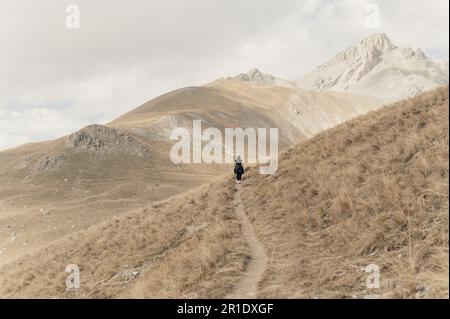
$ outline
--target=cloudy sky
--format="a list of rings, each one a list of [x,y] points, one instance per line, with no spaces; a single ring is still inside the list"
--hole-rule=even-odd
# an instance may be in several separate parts
[[[434,59],[448,59],[449,43],[449,2],[445,0],[249,0],[94,0],[0,0],[0,149],[29,142],[53,138],[76,130],[90,123],[104,123],[158,95],[183,86],[200,85],[220,77],[245,72],[253,66],[280,77],[294,79],[327,60],[343,49],[359,42],[364,36],[373,32],[386,32],[397,45],[421,48]],[[367,16],[366,8],[372,2],[380,7],[380,29],[369,29],[366,25]],[[80,12],[80,29],[68,29],[66,7],[72,3],[78,5]]]

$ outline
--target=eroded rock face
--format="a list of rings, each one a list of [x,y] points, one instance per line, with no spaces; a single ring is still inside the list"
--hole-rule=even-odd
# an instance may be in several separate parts
[[[44,173],[44,172],[57,170],[63,168],[66,162],[71,160],[71,156],[75,153],[83,153],[101,155],[131,156],[149,160],[153,157],[154,152],[151,147],[132,134],[112,128],[100,125],[90,125],[70,135],[65,141],[65,145],[52,154],[39,159],[33,168],[34,174]]]
[[[95,151],[99,150],[104,147],[112,141],[116,140],[118,135],[117,130],[113,129],[100,125],[90,125],[70,135],[66,141],[66,145],[71,148],[78,148]]]
[[[387,35],[382,33],[370,34],[357,45],[349,48],[337,55],[328,62],[316,68],[297,82],[300,87],[319,91],[332,91],[358,93],[374,97],[382,100],[386,103],[409,97],[436,87],[448,84],[448,66],[444,63],[440,64],[435,62],[420,49],[414,49],[394,45]]]
[[[61,168],[65,159],[65,158],[64,154],[54,154],[44,158],[39,161],[37,166],[36,169],[37,172],[44,172],[50,169],[54,169]]]
[[[247,73],[243,73],[236,76],[236,78],[240,79],[242,81],[251,81],[259,83],[268,83],[273,84],[275,81],[275,77],[269,74],[261,73],[258,69],[254,68]]]
[[[151,157],[152,151],[149,146],[135,137],[123,131],[101,125],[90,125],[71,135],[70,135],[66,141],[66,146],[73,150],[100,153],[115,154],[130,155],[145,158]]]

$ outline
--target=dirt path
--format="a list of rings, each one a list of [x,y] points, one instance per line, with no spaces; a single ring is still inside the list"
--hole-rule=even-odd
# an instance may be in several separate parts
[[[239,284],[235,288],[233,292],[226,297],[230,299],[246,299],[257,298],[257,286],[262,277],[266,267],[267,258],[263,247],[254,233],[252,225],[245,214],[241,200],[241,185],[236,185],[237,189],[234,198],[235,211],[241,223],[242,232],[248,243],[250,252],[250,260],[243,278]]]

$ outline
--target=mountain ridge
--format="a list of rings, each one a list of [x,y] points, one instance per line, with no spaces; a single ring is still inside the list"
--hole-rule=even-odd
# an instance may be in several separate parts
[[[302,77],[297,83],[301,87],[321,91],[330,91],[359,93],[380,98],[387,102],[403,99],[437,87],[448,84],[448,77],[439,64],[430,59],[421,49],[402,48],[395,45],[385,33],[375,33],[364,38],[358,45],[348,48],[335,56],[329,61],[319,66]]]

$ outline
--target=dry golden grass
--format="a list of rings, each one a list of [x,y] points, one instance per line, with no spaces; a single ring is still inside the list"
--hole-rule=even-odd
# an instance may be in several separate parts
[[[372,293],[387,298],[431,297],[448,297],[449,276],[448,227],[448,210],[449,155],[448,88],[441,89],[387,107],[324,132],[284,153],[281,158],[278,172],[271,176],[263,176],[252,170],[244,182],[243,199],[247,213],[250,217],[269,258],[268,269],[258,288],[261,297],[302,297],[361,298]],[[377,289],[366,289],[365,281],[368,275],[361,269],[372,263],[377,264],[381,272],[381,287]]]
[[[282,154],[278,172],[271,176],[259,175],[255,168],[249,169],[243,184],[242,202],[267,255],[266,271],[258,286],[258,297],[321,297],[346,298],[377,294],[383,297],[448,297],[448,173],[448,89],[442,89],[390,106],[322,133]],[[229,295],[242,279],[248,266],[249,250],[233,207],[234,186],[229,179],[222,179],[208,186],[153,204],[145,210],[137,210],[57,240],[52,244],[0,267],[0,297],[101,298],[190,298],[223,297]],[[64,283],[67,276],[65,269],[68,264],[79,264],[81,272],[81,289],[67,292]],[[365,288],[366,273],[360,270],[372,263],[379,265],[381,272],[381,288],[373,290]]]
[[[229,167],[222,165],[207,165],[187,164],[182,166],[174,165],[169,156],[174,142],[169,140],[170,133],[175,127],[182,126],[189,127],[193,120],[202,119],[203,128],[210,126],[222,130],[227,127],[279,127],[279,149],[286,149],[313,132],[369,110],[379,104],[373,100],[347,94],[313,92],[279,87],[257,86],[242,81],[225,83],[203,87],[187,87],[167,93],[148,102],[104,126],[90,126],[73,135],[46,142],[28,144],[0,152],[0,224],[6,227],[0,227],[0,265],[10,262],[28,253],[32,253],[54,241],[130,211],[144,208],[151,202],[163,200],[213,181],[218,175],[228,173]],[[89,148],[89,140],[101,141],[102,149]],[[11,241],[10,237],[13,232],[17,234],[17,240]],[[41,210],[50,211],[50,215],[42,216]],[[80,143],[75,147],[73,141],[81,137]],[[298,115],[297,105],[302,111],[302,117]],[[322,120],[310,121],[318,118]]]
[[[228,293],[237,282],[245,267],[244,263],[247,255],[247,247],[241,236],[240,230],[232,206],[232,196],[234,188],[227,186],[227,181],[216,183],[213,190],[204,187],[196,191],[154,204],[147,209],[130,213],[93,227],[89,229],[62,239],[50,246],[6,265],[0,269],[0,296],[4,298],[14,297],[79,298],[107,298],[130,297],[136,298],[205,297],[221,297]],[[68,264],[79,264],[81,276],[81,288],[76,291],[66,291],[65,281],[68,274],[64,270]],[[134,270],[140,273],[133,276]]]

